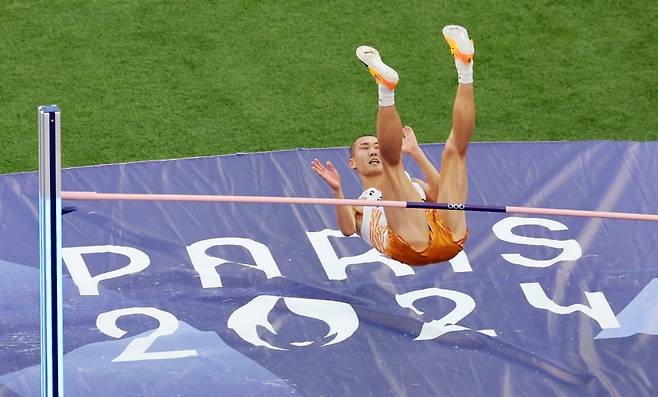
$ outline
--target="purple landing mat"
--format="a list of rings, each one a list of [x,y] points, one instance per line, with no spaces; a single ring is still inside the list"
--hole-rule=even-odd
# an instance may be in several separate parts
[[[509,214],[468,213],[470,234],[464,253],[450,262],[413,268],[381,257],[357,237],[343,237],[337,230],[333,207],[274,205],[159,202],[63,202],[78,209],[63,217],[65,396],[524,396],[579,395],[650,396],[658,394],[658,223],[557,217],[522,217]],[[469,151],[470,203],[658,213],[658,142],[567,142],[563,143],[474,143]],[[299,150],[88,167],[63,170],[63,189],[106,192],[208,194],[330,197],[329,187],[309,169],[312,159],[331,160],[342,174],[347,197],[357,197],[361,190],[356,175],[347,167],[348,149]],[[37,174],[0,175],[0,396],[39,396],[39,298],[38,283]],[[430,158],[439,160],[442,144],[423,146]],[[411,176],[421,177],[417,165],[406,163]]]

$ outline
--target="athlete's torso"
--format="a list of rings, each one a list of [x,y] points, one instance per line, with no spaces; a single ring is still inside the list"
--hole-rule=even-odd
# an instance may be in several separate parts
[[[386,252],[388,237],[387,221],[383,207],[363,206],[361,211],[357,210],[357,226],[361,237],[369,244],[382,253]],[[377,188],[372,187],[367,189],[360,195],[359,199],[372,200],[382,200],[382,193]],[[426,199],[425,193],[420,185],[416,182],[412,182],[413,186],[418,192],[422,200]],[[361,218],[359,223],[359,212]]]

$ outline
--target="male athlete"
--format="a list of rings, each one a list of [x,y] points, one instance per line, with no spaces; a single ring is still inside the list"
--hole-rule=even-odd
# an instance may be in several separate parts
[[[427,200],[446,203],[462,203],[466,202],[468,185],[466,161],[467,150],[475,125],[473,82],[473,63],[474,47],[465,28],[449,24],[442,32],[454,57],[458,76],[458,86],[452,114],[452,128],[441,157],[441,173],[437,172],[418,146],[413,131],[407,127],[403,128],[394,104],[394,92],[399,80],[397,72],[383,63],[377,50],[363,45],[356,50],[357,58],[367,66],[368,70],[378,83],[379,99],[376,128],[376,136],[362,136],[352,144],[349,164],[358,174],[365,189],[360,198],[365,199],[407,201]],[[418,265],[446,261],[457,255],[462,249],[468,234],[464,211],[458,211],[369,207],[336,206],[337,222],[344,235],[358,234],[367,242],[387,256],[410,265]],[[317,159],[312,162],[312,169],[326,181],[332,189],[335,198],[343,198],[340,175],[329,161],[326,168]],[[419,164],[428,183],[411,180],[403,167],[402,152],[409,154]]]

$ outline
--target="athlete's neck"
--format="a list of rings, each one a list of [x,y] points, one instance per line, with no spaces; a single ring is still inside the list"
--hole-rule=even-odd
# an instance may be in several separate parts
[[[381,191],[383,182],[384,179],[382,174],[377,175],[369,176],[359,175],[362,185],[363,188],[366,189],[373,187]]]

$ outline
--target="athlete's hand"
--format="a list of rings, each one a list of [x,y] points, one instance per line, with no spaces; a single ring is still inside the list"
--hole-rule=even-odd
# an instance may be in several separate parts
[[[312,163],[312,168],[319,176],[323,178],[328,185],[336,192],[341,190],[341,178],[338,172],[330,161],[327,161],[327,165],[326,169],[318,159],[314,159]]]
[[[402,149],[402,153],[406,154],[411,155],[421,150],[418,143],[414,132],[412,128],[408,126],[404,126],[402,130],[403,134]]]

